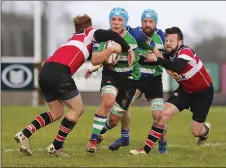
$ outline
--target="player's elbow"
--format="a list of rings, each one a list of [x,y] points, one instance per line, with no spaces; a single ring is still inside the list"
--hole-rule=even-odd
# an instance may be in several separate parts
[[[91,60],[92,65],[94,66],[102,64],[103,62],[104,61],[100,60],[96,59],[98,60],[92,60],[94,61]]]
[[[94,59],[91,59],[92,66],[93,64],[95,66],[99,64],[97,63],[98,61]]]
[[[98,57],[94,56],[91,58],[91,63],[95,66],[100,64],[100,61]]]
[[[94,53],[92,54],[91,63],[95,66],[101,64],[102,62],[101,57],[97,54],[99,53]]]

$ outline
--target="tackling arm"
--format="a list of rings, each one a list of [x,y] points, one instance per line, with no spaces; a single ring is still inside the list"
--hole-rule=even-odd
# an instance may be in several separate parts
[[[98,65],[103,63],[112,53],[116,52],[117,53],[121,53],[117,51],[121,49],[120,45],[116,43],[116,44],[113,45],[107,48],[102,51],[98,52],[99,51],[92,52],[92,54],[91,61],[93,65]]]
[[[94,38],[97,42],[101,42],[105,41],[112,40],[121,45],[122,49],[123,52],[127,52],[130,48],[130,47],[124,39],[118,34],[117,33],[110,30],[106,30],[98,29],[94,32]]]
[[[177,58],[173,61],[172,61],[165,59],[164,58],[162,54],[160,53],[158,49],[155,49],[156,47],[154,48],[153,53],[151,53],[144,55],[144,61],[147,62],[154,62],[162,66],[166,69],[177,73],[179,74],[184,68],[188,61],[189,60],[186,60],[181,58]]]
[[[165,68],[174,72],[177,72],[178,74],[181,73],[181,72],[184,68],[188,61],[184,59],[178,58],[177,58],[173,61],[172,62],[168,60],[166,60],[160,57],[157,57],[157,61],[156,62],[161,65]]]

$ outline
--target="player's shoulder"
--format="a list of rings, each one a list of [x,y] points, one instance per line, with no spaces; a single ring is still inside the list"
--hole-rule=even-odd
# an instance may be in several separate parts
[[[92,31],[93,34],[96,30],[97,29],[90,27],[88,29],[87,27],[84,31],[84,33],[87,37]]]
[[[154,30],[158,33],[156,34],[163,35],[161,34],[165,35],[165,33],[162,29],[158,28],[157,28]]]
[[[143,31],[141,27],[138,26],[138,27],[133,28],[129,26],[127,26],[126,30],[133,36],[136,41],[136,42],[140,43],[144,42],[147,38],[147,37]]]
[[[131,26],[127,26],[126,29],[127,31],[131,33],[135,31],[135,32],[140,31],[142,31],[142,28],[139,26],[132,28]]]
[[[165,33],[162,29],[156,28],[155,33],[156,31],[156,34],[160,37],[164,44],[165,42]]]
[[[134,35],[130,34],[130,32],[126,30],[124,36],[123,37],[126,42],[130,44],[137,44],[136,39],[132,36]]]
[[[193,57],[197,54],[191,49],[193,48],[190,48],[190,47],[186,45],[182,45],[178,52],[178,57],[186,57],[195,58]]]
[[[178,53],[178,55],[187,53],[188,54],[194,55],[195,53],[193,50],[193,49],[186,45],[182,45],[179,50]]]

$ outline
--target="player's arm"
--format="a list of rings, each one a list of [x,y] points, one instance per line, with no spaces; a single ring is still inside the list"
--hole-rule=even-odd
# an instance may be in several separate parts
[[[140,27],[132,28],[129,26],[127,26],[127,31],[134,37],[137,42],[138,43],[142,43],[146,41],[148,37],[147,37]]]
[[[146,54],[145,57],[145,62],[154,62],[159,65],[163,66],[165,69],[175,72],[179,74],[184,68],[189,60],[188,60],[181,58],[177,58],[173,61],[172,61],[165,59],[162,58],[157,56],[153,53],[149,53],[151,54]]]
[[[89,70],[91,73],[96,71],[103,66],[103,64],[99,64],[99,65],[94,66],[90,68],[89,69]]]
[[[94,33],[94,39],[98,42],[102,42],[110,40],[112,40],[121,45],[123,53],[124,52],[128,52],[130,48],[130,47],[126,41],[118,34],[117,33],[110,30],[97,29]]]
[[[171,61],[164,59],[160,57],[157,57],[156,59],[156,63],[164,67],[164,68],[177,73],[179,74],[183,70],[186,65],[188,61],[188,60],[183,59],[181,58],[177,58],[173,61]]]
[[[165,68],[171,71],[178,73],[178,74],[181,73],[181,72],[189,61],[193,60],[194,57],[192,52],[190,50],[185,49],[181,50],[178,54],[178,55],[174,61],[172,61],[158,57],[156,57],[156,62],[161,65]]]
[[[152,51],[156,56],[164,59],[163,55],[162,54],[157,48],[156,46],[155,46]]]
[[[102,64],[94,66],[90,67],[92,68],[87,69],[86,73],[85,74],[85,78],[88,79],[91,75],[92,73],[96,71],[104,65]]]
[[[114,43],[113,45],[107,48],[102,51],[93,51],[92,54],[91,61],[94,66],[97,65],[101,64],[113,53],[121,53],[122,50],[120,45],[118,43]]]
[[[145,55],[140,54],[140,58],[139,63],[142,64],[145,62],[148,62],[150,61],[147,61],[147,58],[150,53],[151,54],[153,54],[158,57],[164,58],[163,54],[158,50],[156,46],[155,46],[152,51],[150,50],[149,49],[149,54],[148,54],[143,54]],[[150,62],[150,65],[151,64],[156,65],[156,63],[153,64],[153,62]]]

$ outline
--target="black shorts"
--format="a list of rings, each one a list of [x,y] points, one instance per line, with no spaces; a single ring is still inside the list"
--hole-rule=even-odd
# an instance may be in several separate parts
[[[47,102],[50,102],[58,99],[63,100],[67,100],[76,97],[79,93],[74,81],[70,74],[70,70],[67,66],[57,63],[45,63],[41,69],[38,80],[41,90],[42,91]]]
[[[138,83],[138,90],[142,93],[140,94],[144,94],[146,99],[148,100],[146,101],[150,101],[152,99],[159,98],[163,98],[163,91],[162,76],[154,76],[156,77],[152,77],[146,80],[140,80]]]
[[[137,87],[137,81],[135,80],[128,79],[128,78],[111,75],[103,75],[102,77],[101,86],[101,90],[104,86],[109,85],[111,85],[118,89],[118,94],[116,98],[116,101],[120,106],[123,110],[127,110],[135,94]]]
[[[168,102],[175,105],[181,112],[182,110],[191,108],[190,109],[193,114],[192,119],[200,123],[204,123],[208,114],[210,106],[211,106],[214,94],[213,84],[211,84],[211,86],[201,91],[193,93],[188,93],[184,91],[182,87],[180,87],[174,91],[173,95],[166,101]]]

